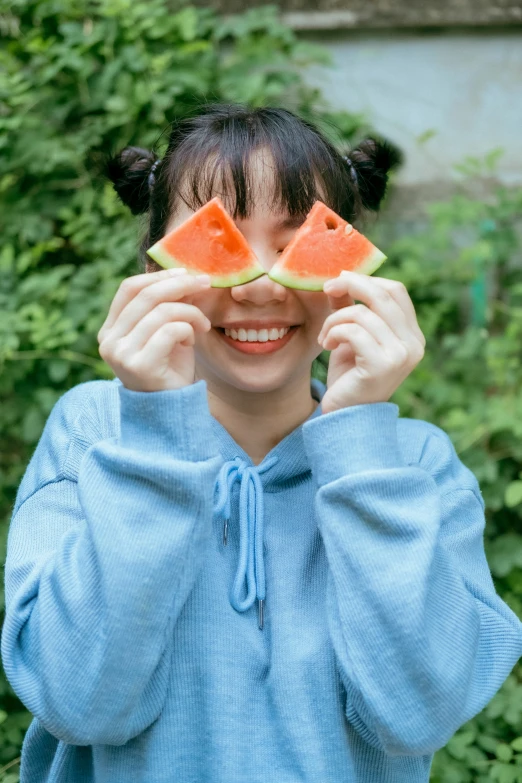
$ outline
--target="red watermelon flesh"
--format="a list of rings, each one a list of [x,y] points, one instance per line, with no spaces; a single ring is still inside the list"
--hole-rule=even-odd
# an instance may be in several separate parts
[[[241,285],[266,273],[247,242],[225,209],[219,197],[215,197],[204,205],[178,227],[174,229],[147,250],[148,255],[164,268],[185,267],[190,274],[209,274],[211,278],[211,286],[220,288]]]
[[[312,291],[322,291],[326,280],[336,277],[344,270],[370,275],[388,258],[363,235],[342,218],[320,201],[316,201],[303,224],[299,228],[269,273],[271,279],[287,287]]]

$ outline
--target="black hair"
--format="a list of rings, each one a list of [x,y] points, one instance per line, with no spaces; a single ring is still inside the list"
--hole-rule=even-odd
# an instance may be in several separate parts
[[[106,161],[106,172],[120,198],[135,215],[149,212],[148,227],[140,248],[141,259],[155,266],[144,252],[163,236],[181,199],[194,211],[218,193],[226,195],[233,218],[248,218],[255,203],[252,188],[252,176],[249,165],[251,152],[264,148],[270,152],[274,162],[274,190],[272,208],[278,206],[292,216],[305,216],[318,198],[352,224],[367,210],[378,211],[386,190],[389,171],[403,161],[400,151],[391,143],[373,136],[366,138],[353,149],[341,152],[310,122],[283,108],[252,108],[238,104],[210,104],[200,108],[195,114],[173,121],[170,127],[168,146],[162,159],[153,151],[134,146],[127,147]]]

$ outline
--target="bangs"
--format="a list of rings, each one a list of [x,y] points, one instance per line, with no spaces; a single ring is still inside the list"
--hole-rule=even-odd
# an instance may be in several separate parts
[[[246,219],[250,218],[260,198],[268,199],[269,208],[274,211],[280,211],[292,217],[306,215],[318,198],[347,220],[352,220],[354,215],[354,201],[345,164],[336,149],[304,121],[281,109],[269,109],[231,112],[229,107],[216,106],[211,116],[206,114],[200,127],[200,117],[193,118],[191,132],[174,148],[169,165],[172,175],[169,200],[174,213],[180,199],[194,212],[215,196],[219,196],[234,219]]]

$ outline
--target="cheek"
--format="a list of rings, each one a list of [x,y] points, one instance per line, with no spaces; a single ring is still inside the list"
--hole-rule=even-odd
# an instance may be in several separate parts
[[[299,297],[303,310],[307,313],[306,317],[310,330],[314,332],[319,332],[326,318],[331,314],[332,310],[330,306],[329,299],[327,295],[321,292],[299,292]]]

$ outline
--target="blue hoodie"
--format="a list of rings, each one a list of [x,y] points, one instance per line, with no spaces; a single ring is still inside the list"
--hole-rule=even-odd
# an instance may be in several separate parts
[[[6,613],[1,649],[6,674],[15,692],[34,716],[22,752],[21,783],[419,783],[428,781],[432,754],[490,701],[522,654],[522,623],[495,591],[483,549],[484,504],[476,478],[459,459],[447,434],[428,422],[400,417],[395,403],[364,404],[323,415],[320,406],[256,466],[210,413],[204,380],[182,389],[148,393],[129,391],[117,380],[79,384],[56,403],[20,486],[9,531],[5,577]],[[313,380],[312,393],[320,400],[325,386]]]

